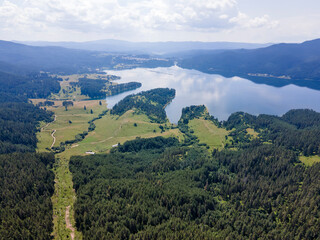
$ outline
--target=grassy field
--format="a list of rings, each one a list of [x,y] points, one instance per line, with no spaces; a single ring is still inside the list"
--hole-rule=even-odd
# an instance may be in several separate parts
[[[51,134],[55,129],[56,131],[54,135],[56,138],[56,142],[54,146],[59,146],[61,141],[62,142],[73,139],[77,134],[87,130],[89,125],[88,121],[96,117],[106,109],[106,104],[103,100],[100,105],[98,100],[94,101],[86,101],[74,102],[74,106],[68,108],[67,112],[62,105],[62,101],[55,101],[55,105],[52,107],[48,107],[47,109],[54,112],[56,116],[56,120],[48,125],[40,132],[37,135],[38,140],[37,151],[42,152],[47,152],[53,141]],[[73,208],[73,204],[75,200],[75,194],[73,190],[72,176],[69,170],[69,157],[65,157],[67,151],[56,155],[56,162],[54,167],[55,177],[55,192],[52,198],[53,205],[54,225],[54,230],[53,235],[55,239],[66,239],[70,238],[71,230],[66,229],[65,212],[67,207],[71,205],[70,219],[74,227]],[[75,239],[82,239],[81,235],[79,232],[75,232]],[[35,104],[38,102],[44,100],[32,100]],[[93,114],[89,113],[92,108]],[[86,110],[84,110],[84,106],[86,106]]]
[[[84,140],[69,147],[65,153],[69,157],[73,155],[85,155],[89,151],[97,153],[106,153],[111,149],[113,145],[120,143],[124,143],[125,141],[132,140],[138,137],[145,138],[149,138],[158,136],[162,136],[166,137],[175,136],[180,139],[183,139],[183,135],[177,128],[173,129],[167,129],[162,134],[159,126],[161,125],[156,123],[151,123],[148,117],[144,115],[136,115],[133,111],[129,111],[120,117],[112,115],[108,113],[100,119],[94,122],[96,126],[95,131],[89,133],[87,137]]]
[[[209,120],[205,120],[202,118],[198,119],[194,119],[190,121],[189,122],[189,127],[194,131],[194,135],[196,135],[201,143],[206,143],[211,149],[215,148],[219,149],[223,148],[227,141],[226,140],[225,136],[227,136],[229,132],[223,128],[219,128]]]
[[[303,156],[299,156],[299,160],[307,166],[311,166],[316,163],[320,162],[320,156],[313,156],[307,157]]]
[[[151,123],[148,117],[144,115],[137,115],[133,111],[129,111],[120,117],[112,115],[108,113],[100,119],[95,121],[96,129],[88,134],[84,140],[67,147],[65,151],[56,155],[56,162],[54,167],[55,177],[55,192],[52,198],[53,206],[54,224],[53,239],[70,239],[71,234],[71,230],[67,229],[65,217],[67,207],[70,206],[70,222],[75,226],[73,214],[73,205],[76,198],[73,188],[72,175],[69,170],[69,161],[71,156],[76,155],[85,155],[87,151],[92,151],[96,153],[105,153],[109,151],[113,145],[140,137],[148,138],[158,136],[162,136],[166,137],[173,136],[183,139],[183,135],[177,128],[171,129],[171,126],[168,122],[164,132],[161,133],[160,124],[155,123]],[[61,142],[74,139],[77,134],[87,131],[89,126],[88,122],[106,110],[106,105],[105,101],[101,101],[102,105],[99,104],[100,100],[92,101],[82,101],[74,102],[74,106],[68,108],[67,112],[62,105],[62,101],[54,101],[55,105],[51,107],[47,107],[47,109],[54,112],[56,120],[48,125],[41,124],[42,130],[37,135],[38,141],[37,152],[48,152],[53,142],[51,135],[54,130],[56,141],[54,146],[59,146]],[[81,233],[74,231],[75,239],[82,239]],[[36,104],[45,99],[33,99],[33,103]],[[94,113],[91,114],[91,108]],[[86,111],[83,107],[86,106]]]
[[[62,105],[62,101],[54,101],[55,105],[52,107],[47,107],[48,110],[54,112],[56,116],[56,121],[52,123],[37,135],[38,141],[38,152],[47,151],[46,148],[50,147],[53,140],[50,134],[55,130],[57,131],[54,135],[56,138],[56,142],[54,146],[59,146],[60,142],[68,140],[74,139],[75,135],[87,131],[89,124],[87,122],[96,117],[106,109],[106,105],[105,101],[101,101],[101,105],[99,105],[100,100],[93,100],[91,101],[84,101],[74,102],[74,106],[68,108],[67,112]],[[41,100],[32,100],[35,104]],[[94,112],[91,115],[91,109]],[[84,106],[86,106],[86,110],[84,110]]]

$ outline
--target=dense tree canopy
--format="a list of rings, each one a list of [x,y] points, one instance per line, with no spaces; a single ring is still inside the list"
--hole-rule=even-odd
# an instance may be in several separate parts
[[[8,153],[18,151],[24,152],[27,151],[33,151],[36,147],[37,140],[36,135],[37,128],[39,121],[45,121],[47,122],[52,121],[52,117],[53,113],[43,110],[29,103],[17,102],[13,102],[11,103],[0,103],[0,153]]]
[[[310,110],[304,109],[306,110],[292,110],[285,114],[281,117],[262,114],[257,117],[249,114],[240,112],[232,114],[224,124],[227,129],[234,129],[230,134],[234,140],[234,146],[242,146],[247,143],[250,142],[246,134],[246,130],[249,126],[259,133],[259,141],[264,142],[269,142],[274,144],[277,146],[282,146],[295,151],[298,153],[302,152],[306,156],[311,155],[320,154],[320,113]]]
[[[128,111],[132,109],[136,109],[147,115],[152,120],[156,122],[162,123],[166,121],[167,117],[164,109],[166,105],[170,103],[175,96],[175,90],[167,88],[158,88],[147,91],[144,91],[140,93],[134,95],[130,95],[126,97],[120,101],[112,108],[111,113],[121,115]]]
[[[110,96],[120,94],[120,93],[136,89],[141,87],[142,85],[141,83],[137,82],[131,82],[127,83],[123,83],[115,85],[112,85],[108,87],[109,94]]]
[[[72,157],[70,165],[77,194],[77,199],[75,207],[76,227],[83,232],[85,239],[184,239],[255,239],[259,238],[278,239],[312,239],[320,237],[317,229],[320,227],[318,203],[320,199],[316,191],[320,186],[320,182],[314,178],[319,174],[320,163],[308,169],[300,164],[294,152],[271,144],[249,147],[243,150],[235,151],[224,150],[211,156],[205,149],[196,147],[189,148],[176,146],[156,149],[142,148],[147,140],[143,139],[125,144],[134,149],[141,149],[137,152],[123,153],[115,151],[109,154],[86,157]],[[122,152],[124,148],[118,148]]]
[[[26,96],[16,96],[11,93],[4,93],[0,91],[0,207],[0,239],[51,239],[50,235],[52,231],[52,206],[51,199],[54,189],[54,175],[51,170],[54,159],[53,154],[36,154],[27,152],[34,152],[37,144],[36,132],[40,121],[48,122],[52,120],[53,113],[46,111],[27,102]]]
[[[21,76],[4,73],[0,71],[0,83],[1,87],[0,89],[0,93],[11,94],[15,96],[24,96],[30,98],[46,98],[52,94],[50,93],[58,93],[60,90],[60,83],[58,82],[63,79],[52,77],[47,74],[43,73],[35,74],[31,74],[27,76]]]
[[[106,97],[106,83],[110,82],[108,80],[100,79],[94,79],[84,78],[80,78],[78,82],[75,82],[69,83],[74,86],[79,86],[81,89],[81,93],[82,95],[86,95],[93,99],[101,99]]]
[[[108,154],[85,157],[72,157],[70,166],[77,195],[75,207],[76,226],[84,235],[84,239],[296,239],[320,239],[319,230],[320,225],[319,196],[320,182],[319,177],[320,163],[307,168],[299,161],[298,156],[304,148],[297,148],[298,141],[302,141],[304,134],[308,133],[310,138],[319,125],[319,113],[308,110],[293,110],[281,117],[262,115],[258,117],[243,113],[233,114],[223,125],[232,131],[230,135],[234,142],[231,150],[226,149],[219,151],[215,150],[211,153],[205,148],[198,146],[197,141],[185,146],[176,140],[158,137],[153,139],[138,139],[127,142]],[[194,106],[183,110],[184,119],[202,117],[207,117],[204,106]],[[254,139],[248,136],[246,130],[249,126],[259,133],[259,137]],[[306,144],[318,144],[319,139],[311,137]],[[186,126],[189,124],[182,119],[179,124]],[[293,135],[296,139],[289,141]],[[212,117],[207,119],[216,122]]]
[[[16,153],[12,154],[0,154],[0,240],[15,239],[51,239],[50,235],[53,227],[52,218],[52,209],[51,196],[54,191],[54,173],[47,168],[52,167],[54,160],[53,154]]]

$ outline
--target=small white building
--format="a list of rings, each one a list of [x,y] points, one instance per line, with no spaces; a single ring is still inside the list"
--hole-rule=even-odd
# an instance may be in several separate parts
[[[94,155],[96,153],[92,151],[87,151],[86,154],[89,154]]]

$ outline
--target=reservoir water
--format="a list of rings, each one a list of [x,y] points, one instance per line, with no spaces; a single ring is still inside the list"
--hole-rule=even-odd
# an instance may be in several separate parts
[[[257,84],[244,78],[236,77],[228,78],[218,75],[208,74],[193,70],[188,70],[174,66],[169,68],[163,68],[147,69],[141,68],[117,71],[107,71],[108,74],[120,76],[120,80],[115,81],[119,83],[124,83],[133,81],[142,83],[142,87],[138,89],[107,98],[106,100],[109,108],[112,108],[115,104],[126,96],[131,94],[156,88],[174,88],[176,91],[176,98],[166,108],[167,115],[171,123],[177,123],[180,118],[182,108],[187,106],[205,104],[212,115],[220,120],[226,120],[232,112],[243,111],[254,115],[263,114],[281,115],[292,109],[308,108],[320,112],[320,91],[293,85],[288,85],[280,88],[262,84]]]

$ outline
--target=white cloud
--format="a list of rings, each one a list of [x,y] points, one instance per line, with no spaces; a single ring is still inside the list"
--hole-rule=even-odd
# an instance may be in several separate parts
[[[251,18],[245,14],[240,12],[239,12],[237,16],[230,19],[229,21],[232,23],[238,24],[240,27],[249,28],[255,28],[266,27],[270,28],[275,27],[280,23],[277,21],[272,21],[268,15],[266,15],[259,17]]]
[[[45,0],[41,1],[37,0],[0,0],[0,37],[8,32],[19,34],[23,32],[25,35],[27,31],[34,31],[43,32],[56,30],[77,32],[84,34],[111,34],[116,36],[129,37],[134,34],[137,35],[164,31],[169,32],[218,32],[227,29],[240,28],[252,28],[271,27],[276,25],[277,21],[271,21],[267,15],[252,18],[241,12],[238,9],[236,0],[123,0]]]

